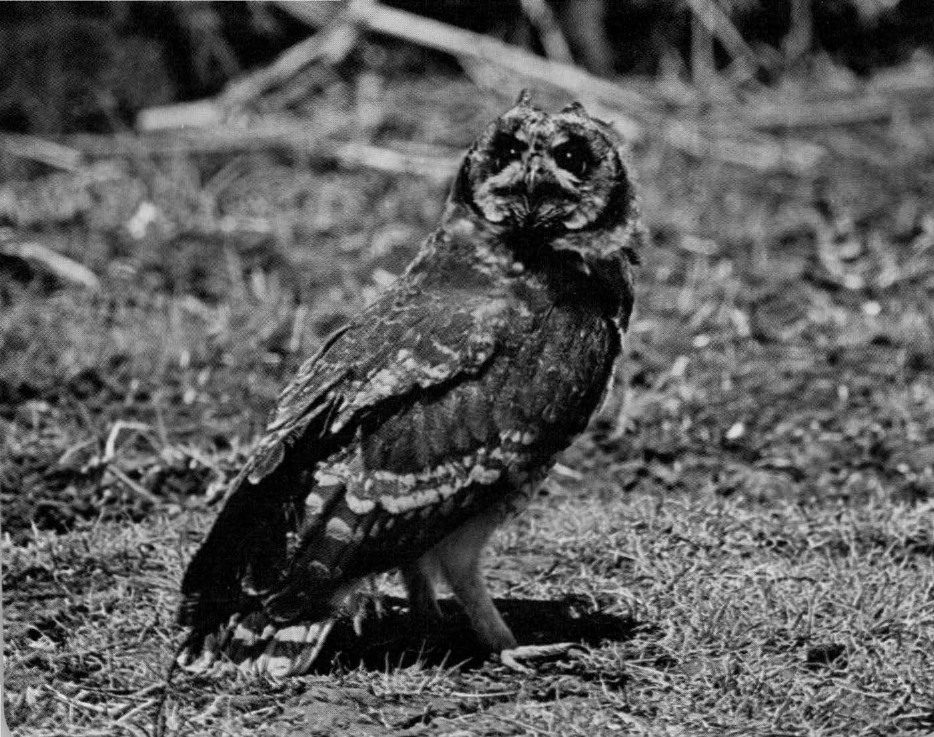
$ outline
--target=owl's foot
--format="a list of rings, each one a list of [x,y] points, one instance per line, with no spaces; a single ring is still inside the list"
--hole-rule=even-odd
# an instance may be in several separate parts
[[[503,665],[510,669],[523,674],[533,674],[535,670],[518,661],[536,662],[548,660],[569,654],[573,651],[586,654],[586,649],[578,643],[567,642],[542,645],[530,645],[513,647],[500,651],[499,658]]]

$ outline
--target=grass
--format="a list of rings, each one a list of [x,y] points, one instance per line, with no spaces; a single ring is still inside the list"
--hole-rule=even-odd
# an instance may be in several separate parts
[[[487,568],[489,581],[507,619],[523,642],[583,641],[587,652],[542,666],[531,678],[473,658],[466,626],[450,606],[452,652],[424,649],[407,634],[399,581],[383,578],[382,616],[370,610],[359,637],[347,623],[338,628],[316,674],[283,682],[176,674],[164,703],[167,734],[374,735],[924,735],[934,731],[934,325],[932,261],[929,157],[913,171],[870,171],[836,165],[819,182],[749,175],[648,145],[636,152],[655,240],[638,275],[638,310],[627,341],[624,385],[571,450],[527,513],[497,534]],[[151,734],[166,670],[179,635],[173,621],[180,572],[217,509],[212,502],[252,446],[281,384],[332,328],[365,303],[400,269],[439,214],[444,188],[415,178],[358,172],[314,172],[290,161],[247,158],[155,164],[162,177],[182,177],[217,226],[213,234],[188,225],[135,238],[102,217],[12,219],[15,227],[93,267],[106,286],[100,295],[0,275],[0,489],[3,517],[4,705],[7,722],[16,734]],[[414,140],[460,147],[503,102],[447,82],[424,90],[408,81],[387,111],[387,120]],[[841,277],[839,268],[865,279],[858,289]],[[146,190],[163,212],[160,182]]]

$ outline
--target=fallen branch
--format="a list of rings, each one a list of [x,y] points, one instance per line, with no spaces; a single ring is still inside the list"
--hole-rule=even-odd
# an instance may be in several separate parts
[[[244,129],[221,126],[134,135],[130,134],[105,135],[79,134],[67,137],[68,144],[90,157],[116,157],[144,155],[210,154],[272,149],[279,149],[300,152],[314,161],[334,163],[347,168],[366,168],[392,173],[414,174],[443,181],[453,175],[459,160],[457,152],[444,150],[429,155],[405,152],[361,143],[339,141],[322,131],[312,132],[307,122],[268,121]]]
[[[460,160],[457,156],[440,157],[413,155],[367,144],[347,143],[334,150],[334,154],[343,165],[356,165],[381,171],[397,173],[416,174],[441,181],[445,181],[453,175]]]
[[[658,112],[654,102],[647,96],[593,75],[577,67],[540,58],[495,39],[376,3],[355,18],[367,30],[388,35],[463,58],[473,59],[508,70],[523,77],[563,89],[585,102],[596,115],[613,120],[615,126],[631,141],[643,138],[648,127],[670,145],[697,155],[709,155],[725,161],[761,170],[776,169],[800,172],[810,170],[824,154],[821,146],[788,138],[779,142],[767,136],[757,135],[741,124],[724,131],[713,130],[701,121],[687,123]]]
[[[901,105],[892,100],[878,96],[867,97],[861,96],[814,102],[797,102],[793,101],[773,102],[764,100],[749,106],[742,116],[753,127],[761,129],[771,129],[821,127],[827,128],[871,122],[883,122],[891,119]],[[927,102],[934,104],[934,87],[928,90]]]
[[[140,154],[159,155],[185,153],[200,153],[207,154],[268,149],[278,147],[306,151],[316,148],[328,132],[313,131],[306,122],[301,123],[276,119],[264,119],[249,127],[228,126],[219,123],[208,126],[155,131],[142,134],[115,134],[111,135],[73,134],[63,139],[66,143],[92,157],[108,157]]]

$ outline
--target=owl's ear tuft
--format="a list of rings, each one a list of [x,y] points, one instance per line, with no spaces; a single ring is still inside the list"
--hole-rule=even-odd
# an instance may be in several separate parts
[[[560,112],[562,114],[575,114],[584,118],[590,118],[589,114],[581,103],[576,100],[563,108]]]
[[[527,88],[523,88],[520,92],[514,104],[515,107],[531,107],[531,96],[530,92]]]
[[[447,202],[450,209],[459,205],[473,206],[473,199],[470,192],[469,176],[471,165],[471,155],[474,151],[473,146],[462,161],[454,178],[451,189],[449,193]]]

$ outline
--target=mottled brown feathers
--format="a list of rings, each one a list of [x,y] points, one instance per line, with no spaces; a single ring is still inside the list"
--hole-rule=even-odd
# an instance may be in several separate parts
[[[464,603],[481,640],[491,647],[511,639],[478,578],[479,550],[497,520],[523,505],[560,451],[584,428],[607,388],[633,302],[629,253],[641,239],[639,215],[622,142],[612,129],[575,104],[552,116],[536,109],[523,94],[515,106],[487,128],[467,153],[438,230],[429,237],[407,272],[376,302],[328,340],[320,352],[305,363],[280,396],[275,413],[250,460],[231,485],[223,509],[184,575],[179,621],[192,629],[183,661],[220,657],[273,673],[299,672],[309,667],[337,613],[358,579],[375,572],[403,566],[416,608],[433,603],[432,585],[420,572],[430,560],[469,601]],[[481,518],[477,534],[456,535]]]

